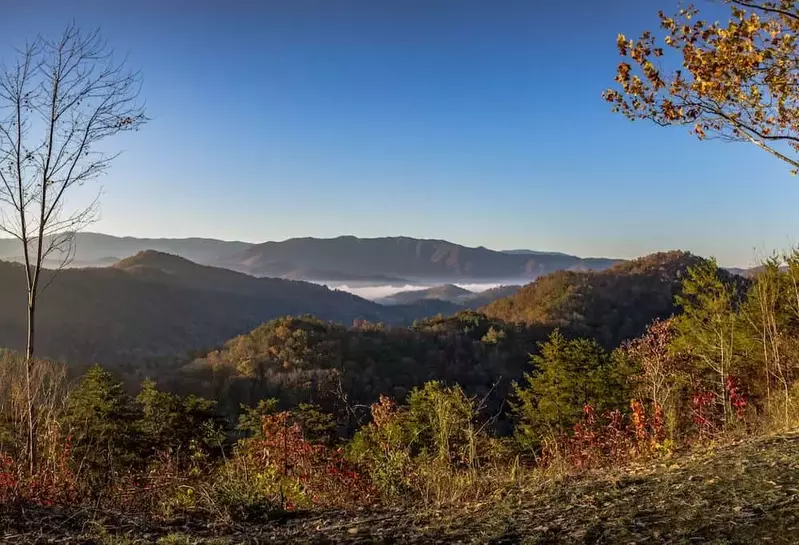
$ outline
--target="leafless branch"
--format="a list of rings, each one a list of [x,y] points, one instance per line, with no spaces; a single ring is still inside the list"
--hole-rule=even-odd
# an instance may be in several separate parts
[[[75,233],[91,224],[97,217],[97,199],[85,206],[69,207],[65,199],[71,189],[96,179],[105,173],[118,154],[103,152],[99,146],[102,141],[119,133],[136,129],[147,121],[139,100],[140,74],[125,70],[125,62],[116,62],[113,54],[97,31],[86,33],[70,24],[57,40],[40,38],[18,50],[14,64],[0,67],[0,232],[20,241],[25,269],[27,288],[27,328],[26,373],[30,377],[34,352],[36,299],[50,285],[59,270],[68,265],[74,256]],[[35,441],[31,383],[28,379],[28,413],[31,472],[35,464]],[[55,267],[42,285],[42,268],[54,259]]]

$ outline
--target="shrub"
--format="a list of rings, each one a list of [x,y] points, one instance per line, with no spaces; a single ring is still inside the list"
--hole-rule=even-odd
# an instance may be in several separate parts
[[[411,463],[414,438],[404,409],[400,408],[394,400],[382,395],[379,401],[371,406],[372,421],[357,432],[348,447],[348,458],[364,469],[384,497],[391,498],[399,497],[412,490]]]
[[[558,465],[569,470],[577,470],[610,465],[618,465],[659,453],[669,451],[672,442],[664,440],[663,415],[659,407],[654,407],[648,416],[645,406],[634,399],[630,404],[630,412],[623,412],[617,409],[605,411],[599,414],[589,403],[584,406],[582,420],[573,426],[571,433],[565,433],[548,438],[544,443],[539,461],[544,466]]]
[[[349,445],[348,456],[366,471],[372,481],[387,501],[394,501],[400,498],[438,504],[453,502],[468,495],[474,496],[478,487],[490,481],[482,477],[510,460],[505,443],[489,436],[486,430],[487,422],[479,422],[479,406],[475,399],[467,396],[459,386],[447,387],[434,380],[409,394],[407,407],[402,407],[384,396],[372,406],[372,422],[360,430]]]
[[[247,519],[264,515],[274,511],[308,508],[319,504],[331,507],[350,507],[372,503],[374,496],[371,486],[342,456],[341,451],[306,439],[299,420],[291,412],[281,412],[262,417],[262,429],[258,436],[240,441],[233,455],[217,472],[210,487],[212,500],[231,517]]]
[[[16,472],[17,465],[13,459],[7,455],[0,455],[0,503],[10,502],[16,498],[18,486],[17,471]]]

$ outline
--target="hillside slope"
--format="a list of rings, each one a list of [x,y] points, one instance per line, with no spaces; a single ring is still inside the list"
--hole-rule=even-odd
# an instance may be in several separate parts
[[[580,272],[574,271],[561,271],[539,278],[534,282],[525,286],[515,295],[492,302],[481,310],[490,317],[513,323],[563,328],[576,335],[594,337],[608,347],[615,346],[622,340],[639,335],[653,319],[666,317],[677,311],[674,301],[688,268],[698,263],[703,259],[686,252],[673,251],[654,254],[616,265],[603,271]]]
[[[418,513],[409,508],[402,512],[379,512],[363,514],[326,514],[312,520],[296,519],[285,525],[248,530],[248,534],[288,543],[309,540],[340,543],[496,543],[580,544],[591,543],[710,543],[718,545],[763,543],[795,544],[799,525],[799,434],[793,433],[752,440],[711,451],[626,470],[604,471],[582,477],[528,484],[497,505],[486,505],[436,512]]]
[[[39,355],[83,363],[100,362],[105,364],[132,363],[146,359],[179,355],[191,350],[211,348],[268,320],[283,315],[313,314],[325,320],[333,320],[348,324],[357,319],[393,322],[404,322],[436,312],[411,306],[390,309],[347,293],[304,282],[254,277],[228,270],[199,265],[179,257],[147,250],[107,268],[68,269],[61,271],[40,298],[37,327]],[[24,272],[20,265],[0,261],[0,346],[21,349],[24,345]],[[43,282],[49,283],[52,271],[44,271]]]
[[[409,506],[404,509],[299,513],[284,520],[213,527],[201,521],[152,521],[116,517],[106,513],[98,520],[89,509],[76,511],[29,507],[22,509],[0,506],[0,541],[18,543],[111,543],[118,536],[132,543],[189,543],[201,545],[253,542],[284,543],[427,543],[510,544],[660,543],[664,544],[705,543],[719,545],[763,543],[794,544],[799,526],[799,436],[796,432],[757,439],[626,470],[603,471],[581,477],[542,479],[536,483],[520,483],[519,489],[499,502],[424,512]]]
[[[428,240],[405,237],[361,238],[343,236],[331,239],[297,238],[284,241],[259,244],[219,262],[223,266],[256,275],[268,275],[278,263],[283,267],[290,264],[299,269],[334,271],[345,274],[392,276],[414,280],[478,279],[503,279],[531,278],[560,269],[603,269],[618,261],[609,259],[587,259],[561,254],[512,254],[491,250],[483,247],[471,248],[441,240]]]

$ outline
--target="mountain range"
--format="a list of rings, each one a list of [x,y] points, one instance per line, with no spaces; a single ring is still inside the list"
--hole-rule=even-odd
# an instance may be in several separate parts
[[[179,256],[199,264],[225,268],[255,276],[284,278],[337,284],[346,283],[376,284],[417,282],[450,283],[461,281],[475,281],[514,284],[526,283],[541,275],[558,270],[602,270],[620,261],[606,258],[584,258],[556,252],[539,252],[531,250],[496,251],[482,247],[472,248],[446,241],[403,237],[361,238],[346,236],[328,239],[300,238],[257,244],[201,238],[173,239],[151,239],[113,236],[95,233],[78,233],[75,240],[74,267],[89,267],[106,266],[145,250],[154,250]],[[17,241],[0,238],[0,259],[19,261],[21,253]]]
[[[39,301],[37,316],[38,355],[84,363],[128,364],[178,356],[188,351],[214,347],[225,340],[249,330],[266,321],[280,316],[312,314],[322,319],[349,324],[356,320],[402,324],[416,319],[453,311],[452,304],[436,301],[387,307],[345,292],[306,282],[271,278],[259,278],[226,269],[201,265],[171,254],[148,250],[122,260],[110,267],[72,268],[61,270],[52,282],[53,270],[43,271],[42,283],[47,286]],[[0,347],[23,349],[25,336],[25,304],[24,269],[18,263],[0,262]]]
[[[419,239],[404,237],[362,238],[343,236],[330,239],[300,238],[254,245],[245,250],[220,259],[218,265],[259,276],[273,276],[277,268],[291,264],[298,270],[306,270],[334,272],[342,277],[354,275],[399,277],[410,282],[447,282],[471,280],[517,283],[528,282],[541,275],[558,270],[601,270],[619,261],[605,258],[585,258],[555,253],[508,253],[480,247],[472,248],[441,240]]]
[[[449,298],[457,313],[417,321],[410,327],[374,327],[366,323],[348,327],[307,317],[290,317],[274,320],[227,342],[222,348],[202,355],[166,374],[169,387],[208,396],[224,391],[233,407],[265,398],[278,398],[289,404],[313,398],[317,404],[326,399],[335,407],[340,398],[330,392],[345,392],[350,403],[369,405],[386,390],[402,397],[412,388],[432,379],[459,384],[488,398],[493,391],[500,394],[493,402],[501,404],[511,384],[529,369],[529,358],[556,327],[567,337],[578,336],[595,339],[609,350],[642,333],[655,318],[666,318],[681,311],[674,303],[689,268],[704,263],[704,259],[681,251],[655,254],[620,264],[603,271],[561,271],[544,276],[522,288],[511,286],[512,294],[475,310],[463,310],[464,304],[471,304],[469,292],[453,284],[403,293],[392,301],[399,303],[432,297],[427,303]],[[745,286],[746,281],[720,270],[720,279]]]
[[[397,326],[435,315],[450,315],[465,309],[475,309],[501,321],[545,327],[569,327],[579,334],[590,333],[608,344],[640,333],[639,329],[653,317],[673,312],[673,299],[685,270],[699,258],[678,251],[605,266],[615,260],[585,260],[571,256],[524,254],[520,256],[479,248],[468,248],[445,242],[402,238],[380,239],[297,239],[257,246],[204,239],[123,239],[91,234],[78,237],[76,259],[83,262],[113,253],[148,245],[166,247],[208,262],[226,262],[228,268],[197,263],[180,256],[148,248],[108,266],[66,268],[58,274],[45,269],[42,281],[47,287],[39,303],[37,317],[38,355],[84,363],[127,364],[168,359],[193,351],[210,349],[271,319],[282,316],[314,315],[323,320],[348,324],[363,320]],[[539,277],[525,286],[504,285],[476,294],[452,283],[402,292],[374,301],[312,282],[258,276],[231,269],[235,267],[263,272],[265,263],[284,262],[288,257],[305,270],[336,270],[342,279],[446,276],[466,275],[480,279],[488,275],[523,271],[531,275],[559,266],[563,268]],[[0,260],[0,347],[22,349],[25,336],[25,306],[24,269],[17,263]],[[272,254],[276,261],[264,261]]]

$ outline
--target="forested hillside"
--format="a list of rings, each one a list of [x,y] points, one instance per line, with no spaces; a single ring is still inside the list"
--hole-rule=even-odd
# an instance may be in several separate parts
[[[640,335],[651,321],[657,318],[666,318],[677,311],[675,300],[688,269],[702,262],[702,258],[680,251],[654,254],[615,265],[607,270],[594,272],[560,271],[540,278],[522,288],[518,294],[489,303],[481,310],[489,317],[507,322],[549,327],[560,327],[571,335],[593,337],[606,347],[614,347],[624,340]]]
[[[52,271],[45,271],[43,279],[48,286],[40,306],[38,329],[40,355],[80,364],[99,362],[108,365],[127,364],[134,367],[146,360],[168,361],[191,351],[212,348],[277,316],[312,314],[323,319],[349,324],[358,319],[392,323],[409,323],[414,319],[437,314],[443,310],[434,303],[387,308],[347,293],[305,282],[266,278],[257,278],[228,270],[198,265],[182,258],[148,250],[107,268],[70,269],[62,270],[51,283]],[[22,350],[25,340],[24,270],[20,265],[0,261],[0,298],[6,303],[0,307],[0,346]]]
[[[439,317],[416,322],[412,327],[386,327],[366,322],[350,327],[309,318],[280,318],[263,325],[246,334],[230,340],[221,348],[185,366],[176,375],[162,378],[162,383],[177,391],[200,393],[219,400],[235,411],[241,403],[251,405],[264,398],[278,398],[284,408],[304,403],[315,403],[341,418],[349,418],[352,407],[369,405],[384,394],[403,400],[412,389],[432,380],[461,385],[469,392],[483,396],[492,391],[491,405],[498,410],[512,381],[518,379],[527,363],[528,354],[537,350],[537,343],[546,339],[546,330],[509,326],[472,312],[463,312],[451,317]]]
[[[383,394],[402,400],[412,388],[434,379],[462,386],[469,394],[483,396],[492,391],[491,406],[499,411],[513,382],[520,379],[531,354],[539,353],[539,345],[558,327],[566,336],[595,339],[609,349],[643,333],[652,321],[680,312],[675,299],[679,294],[690,267],[708,263],[703,259],[681,251],[650,255],[600,272],[560,272],[541,277],[517,294],[489,305],[485,313],[469,312],[417,321],[412,327],[388,327],[364,321],[351,327],[310,318],[283,318],[269,322],[244,335],[231,339],[222,347],[184,367],[178,375],[162,379],[174,389],[198,393],[221,400],[233,408],[265,398],[276,398],[286,407],[313,402],[342,417],[348,416],[346,403],[364,406],[375,401]],[[732,276],[719,272],[725,278],[731,280]],[[518,314],[502,313],[507,309]]]
[[[146,360],[167,361],[171,358],[214,347],[275,317],[308,314],[347,325],[358,319],[389,325],[409,324],[415,319],[456,313],[459,309],[479,306],[480,301],[519,290],[515,287],[501,287],[483,294],[472,294],[459,289],[454,304],[442,287],[420,294],[400,294],[391,306],[380,305],[343,292],[310,283],[268,278],[258,278],[226,269],[203,266],[172,255],[154,251],[145,251],[105,268],[63,270],[48,288],[42,303],[39,328],[42,355],[74,362],[135,365]],[[494,302],[485,308],[486,315],[496,320],[535,326],[544,331],[560,326],[572,334],[597,336],[606,346],[640,333],[651,318],[667,316],[674,311],[673,298],[686,267],[699,259],[686,254],[672,252],[618,265],[604,272],[563,271],[541,277],[514,296]],[[1,262],[0,273],[4,279],[1,289],[9,302],[0,313],[0,346],[18,349],[24,345],[24,329],[20,284],[25,281],[21,266]]]

